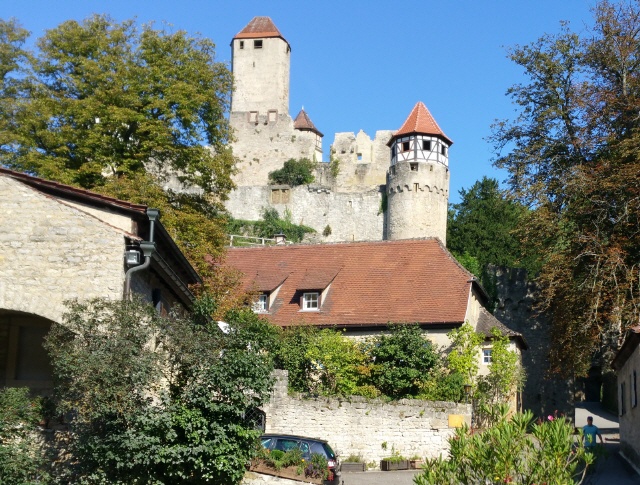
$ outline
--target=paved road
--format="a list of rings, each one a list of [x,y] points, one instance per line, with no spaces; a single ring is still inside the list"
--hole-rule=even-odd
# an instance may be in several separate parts
[[[420,472],[418,470],[407,470],[403,471],[384,472],[380,471],[342,473],[342,480],[344,485],[412,485],[415,474]]]

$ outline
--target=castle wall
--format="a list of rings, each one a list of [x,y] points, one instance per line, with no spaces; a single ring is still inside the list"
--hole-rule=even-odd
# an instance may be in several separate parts
[[[357,135],[351,132],[336,133],[331,149],[331,159],[339,162],[339,172],[335,182],[335,190],[341,192],[366,191],[372,187],[386,184],[386,172],[389,166],[390,150],[387,144],[394,133],[390,130],[378,130],[373,140],[361,129]]]
[[[265,208],[275,208],[283,218],[288,211],[293,223],[310,226],[316,230],[313,240],[323,242],[382,240],[384,227],[384,213],[380,211],[382,196],[379,188],[373,188],[366,192],[348,193],[331,191],[331,187],[314,184],[307,186],[300,186],[292,188],[285,186],[261,186],[239,187],[231,193],[226,205],[235,218],[254,220],[261,219]],[[332,232],[327,236],[322,235],[328,225]]]
[[[551,325],[546,316],[535,311],[537,292],[535,284],[528,280],[526,271],[522,269],[509,269],[494,267],[490,269],[495,279],[498,305],[494,313],[496,317],[511,329],[522,334],[529,347],[521,356],[526,373],[526,380],[523,392],[523,408],[531,410],[535,414],[541,416],[552,414],[557,411],[567,414],[574,413],[573,382],[548,375],[549,367],[548,353],[551,343]]]
[[[286,160],[291,159],[307,158],[313,161],[316,150],[316,136],[313,132],[294,130],[293,122],[288,114],[280,114],[274,119],[270,119],[267,114],[260,114],[256,121],[249,121],[249,112],[233,112],[230,118],[232,128],[237,141],[232,144],[233,153],[238,157],[238,173],[234,176],[234,180],[238,187],[253,186],[266,186],[268,182],[268,176],[270,172],[281,168]],[[232,211],[233,217],[241,217],[236,214]]]

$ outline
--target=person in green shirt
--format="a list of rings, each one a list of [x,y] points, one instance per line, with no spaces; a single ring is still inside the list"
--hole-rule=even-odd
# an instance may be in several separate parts
[[[602,445],[603,439],[601,435],[597,426],[593,425],[593,417],[589,416],[587,419],[587,424],[583,428],[583,437],[584,445],[587,450],[592,450],[596,445],[596,436],[598,436]]]

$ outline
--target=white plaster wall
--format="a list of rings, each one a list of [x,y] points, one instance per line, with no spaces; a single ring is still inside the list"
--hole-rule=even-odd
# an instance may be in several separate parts
[[[123,259],[124,239],[122,232],[79,210],[46,196],[27,186],[8,177],[0,176],[0,288],[0,309],[19,311],[39,315],[53,321],[60,322],[65,311],[64,300],[78,298],[105,297],[115,299],[121,298],[124,279]]]
[[[640,379],[640,347],[637,347],[631,356],[619,372],[617,380],[619,394],[620,386],[624,381],[626,389],[625,404],[626,412],[619,416],[619,425],[621,450],[629,460],[637,465],[640,464],[640,405],[633,406],[632,396],[634,395],[633,382],[633,372],[636,371],[636,379]],[[640,382],[636,382],[636,386],[640,386]],[[640,398],[640,392],[638,392],[638,398]],[[619,402],[619,410],[621,405]]]

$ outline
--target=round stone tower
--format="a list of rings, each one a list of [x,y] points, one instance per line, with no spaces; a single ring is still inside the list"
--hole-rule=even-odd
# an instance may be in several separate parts
[[[231,113],[245,113],[249,120],[257,123],[260,117],[266,116],[269,121],[275,121],[279,115],[289,115],[290,46],[269,17],[255,17],[232,39],[232,67],[235,85],[232,97]]]
[[[386,238],[392,240],[426,237],[437,237],[446,245],[446,232],[449,185],[448,152],[452,142],[440,128],[426,107],[422,102],[418,102],[405,122],[388,143],[391,149],[391,162],[387,175],[387,225]]]

